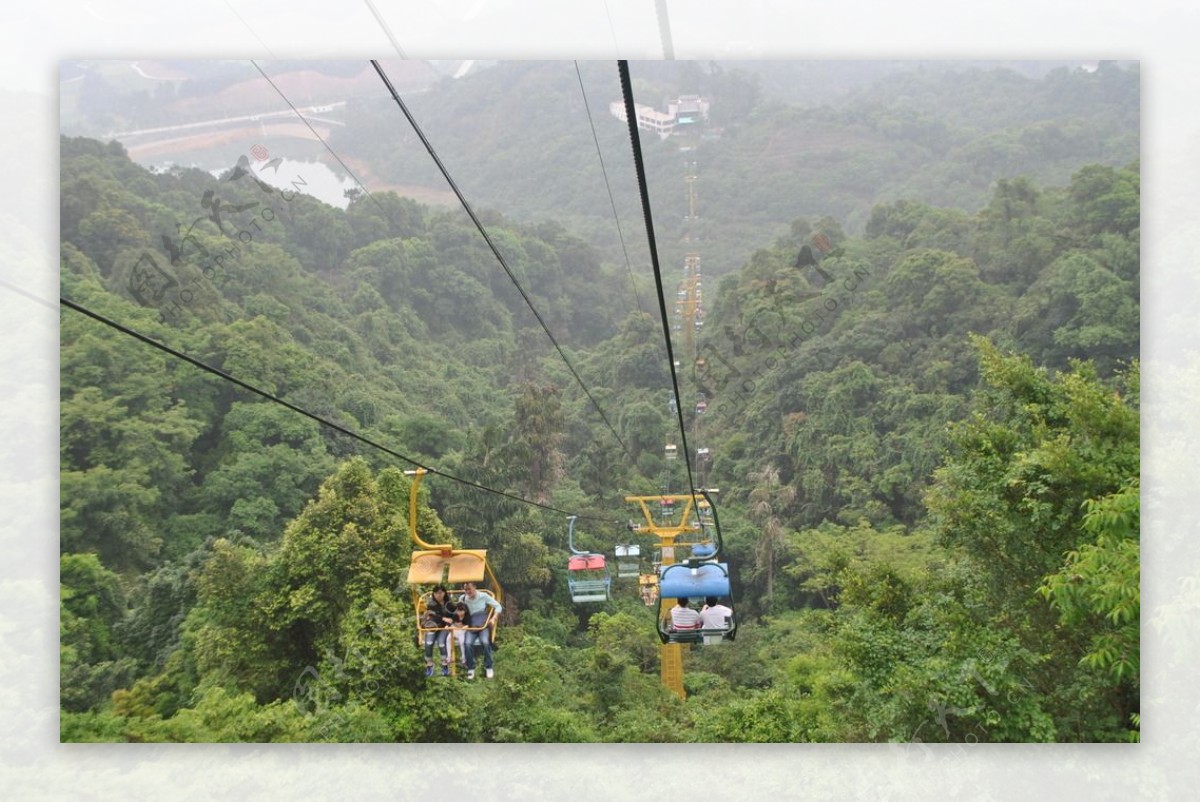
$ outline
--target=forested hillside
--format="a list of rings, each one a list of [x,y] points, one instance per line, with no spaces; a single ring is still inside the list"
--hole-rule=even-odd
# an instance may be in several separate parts
[[[636,580],[616,580],[611,601],[575,606],[568,595],[566,518],[518,499],[581,514],[575,545],[611,555],[632,513],[622,497],[681,487],[683,461],[665,459],[676,430],[662,325],[649,295],[639,309],[623,257],[597,239],[605,210],[581,199],[606,197],[582,172],[546,176],[521,143],[506,151],[499,121],[482,101],[505,75],[513,112],[533,115],[579,88],[575,75],[532,64],[491,67],[443,112],[478,134],[462,169],[485,226],[563,350],[561,356],[465,214],[380,192],[357,196],[344,211],[258,181],[252,169],[149,171],[131,162],[119,144],[61,139],[62,297],[225,373],[206,372],[70,307],[61,316],[61,733],[63,741],[879,741],[1136,741],[1139,737],[1139,178],[1136,71],[1054,72],[1040,80],[1005,72],[896,74],[852,94],[836,108],[802,109],[756,99],[750,74],[695,74],[753,102],[703,147],[702,183],[741,208],[722,247],[746,256],[706,275],[706,314],[694,359],[678,353],[684,422],[714,458],[697,466],[704,485],[716,488],[739,625],[736,642],[686,651],[683,700],[661,685],[655,611],[640,601]],[[417,527],[432,542],[487,549],[506,591],[494,680],[425,677],[408,588],[410,462],[438,469],[422,483]],[[855,157],[810,159],[779,140],[784,117]],[[662,181],[682,188],[677,144],[643,140]],[[381,111],[363,104],[340,145],[365,152]],[[585,126],[583,143],[551,137],[528,152],[595,153]],[[395,148],[373,154],[382,170],[408,170],[420,154]],[[716,223],[705,231],[704,259],[724,236]],[[1088,117],[1089,125],[1044,122],[1049,114]],[[597,118],[602,143],[629,149]],[[977,160],[982,136],[1003,158]]]
[[[667,62],[634,65],[632,72],[636,101],[664,110],[668,98],[693,91],[711,99],[710,126],[700,147],[698,194],[707,274],[717,278],[737,269],[753,251],[786,231],[791,219],[832,217],[850,232],[861,232],[878,202],[905,199],[973,213],[988,202],[994,182],[1023,175],[1060,186],[1085,164],[1122,166],[1139,156],[1140,69],[1104,62],[1096,72],[1058,67],[1037,78],[1008,69],[984,69],[963,64],[854,65],[801,62],[770,75],[793,75],[798,87],[766,91],[758,73],[714,63]],[[615,257],[617,242],[592,133],[593,127],[623,219],[641,219],[625,125],[609,113],[608,105],[621,97],[615,69],[609,62],[571,62],[505,62],[461,81],[444,80],[430,92],[408,96],[411,111],[474,202],[526,220],[559,219]],[[381,180],[444,187],[441,177],[390,98],[362,99],[348,105],[346,126],[331,137],[334,148],[368,161]],[[682,216],[689,212],[677,142],[650,136],[643,139],[659,242],[667,265],[681,260]],[[646,262],[640,242],[633,258]]]

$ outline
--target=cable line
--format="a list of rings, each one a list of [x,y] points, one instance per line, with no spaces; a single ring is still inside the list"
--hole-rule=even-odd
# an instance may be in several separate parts
[[[125,326],[72,300],[60,296],[60,304],[140,341],[268,400],[283,406],[316,422],[407,463],[423,469],[427,472],[473,488],[507,498],[514,501],[564,515],[575,515],[565,510],[530,500],[505,491],[497,490],[422,464],[415,460],[358,433],[282,399],[275,395],[135,330]],[[577,518],[612,523],[609,519],[592,516],[580,516]]]
[[[228,0],[225,0],[225,4],[230,11],[252,35],[274,60],[278,58],[257,33],[234,7]]]
[[[668,12],[666,2],[666,0],[655,0],[656,12],[656,17],[663,49],[663,58],[666,60],[674,60],[675,56]]]
[[[631,461],[635,462],[629,450],[570,361],[538,311],[464,195],[452,178],[445,166],[377,60],[372,59],[371,63],[422,143],[510,279],[532,312],[575,379],[599,414],[607,427]]]
[[[619,60],[618,65],[627,119],[645,222],[663,329],[671,375],[672,384],[676,400],[676,413],[687,472],[689,493],[696,492],[682,411],[683,406],[678,383],[662,280],[647,184],[638,131],[636,114],[627,60]]]
[[[644,310],[637,290],[634,276],[622,230],[609,179],[603,158],[582,78],[577,59],[574,64],[591,130],[608,195],[620,241],[630,278],[630,283],[639,311],[644,314]]]
[[[396,38],[371,0],[364,0],[364,1],[386,35],[401,59],[408,60],[407,56],[401,48]]]
[[[632,463],[633,457],[626,445],[617,433],[590,391],[566,356],[528,296],[482,226],[480,222],[430,146],[389,81],[383,73],[378,63],[372,60],[374,66],[416,130],[447,179],[497,257],[557,350],[560,356]],[[391,214],[367,188],[336,152],[316,131],[286,95],[263,69],[252,59],[251,62],[285,102],[340,165],[363,192],[379,209],[392,225],[393,230],[398,230],[398,226]],[[385,31],[391,33],[384,25]],[[372,9],[378,18],[378,13]],[[622,245],[624,249],[624,242],[622,237]],[[384,24],[381,18],[379,23]],[[628,255],[626,259],[628,265]]]
[[[30,300],[47,307],[52,310],[57,310],[57,306],[50,302],[37,296],[26,290],[3,279],[0,279],[0,285]]]

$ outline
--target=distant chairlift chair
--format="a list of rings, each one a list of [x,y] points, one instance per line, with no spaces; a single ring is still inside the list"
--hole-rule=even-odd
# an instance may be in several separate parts
[[[622,579],[629,578],[636,578],[640,576],[640,547],[636,544],[618,544],[615,548],[617,567],[617,577]]]
[[[609,599],[611,588],[611,578],[604,555],[577,550],[572,543],[576,516],[570,516],[568,520],[569,524],[569,548],[573,554],[568,563],[568,586],[573,603],[605,602]]]

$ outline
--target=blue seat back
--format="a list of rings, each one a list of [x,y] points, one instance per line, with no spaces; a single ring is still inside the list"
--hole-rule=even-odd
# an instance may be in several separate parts
[[[724,563],[704,563],[692,569],[685,564],[674,564],[660,568],[660,597],[665,599],[682,597],[701,598],[711,596],[728,598],[731,594],[728,565]]]

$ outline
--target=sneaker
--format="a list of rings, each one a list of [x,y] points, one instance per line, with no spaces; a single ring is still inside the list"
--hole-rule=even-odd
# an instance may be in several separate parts
[[[486,678],[490,679],[494,678],[494,670],[491,668],[486,668],[485,671]]]
[[[467,680],[471,680],[475,679],[475,670],[472,669],[467,671]]]
[[[448,665],[443,665],[441,674],[444,676],[449,676],[450,672],[450,669]]]
[[[425,677],[431,677],[433,674],[433,666],[425,666]]]

